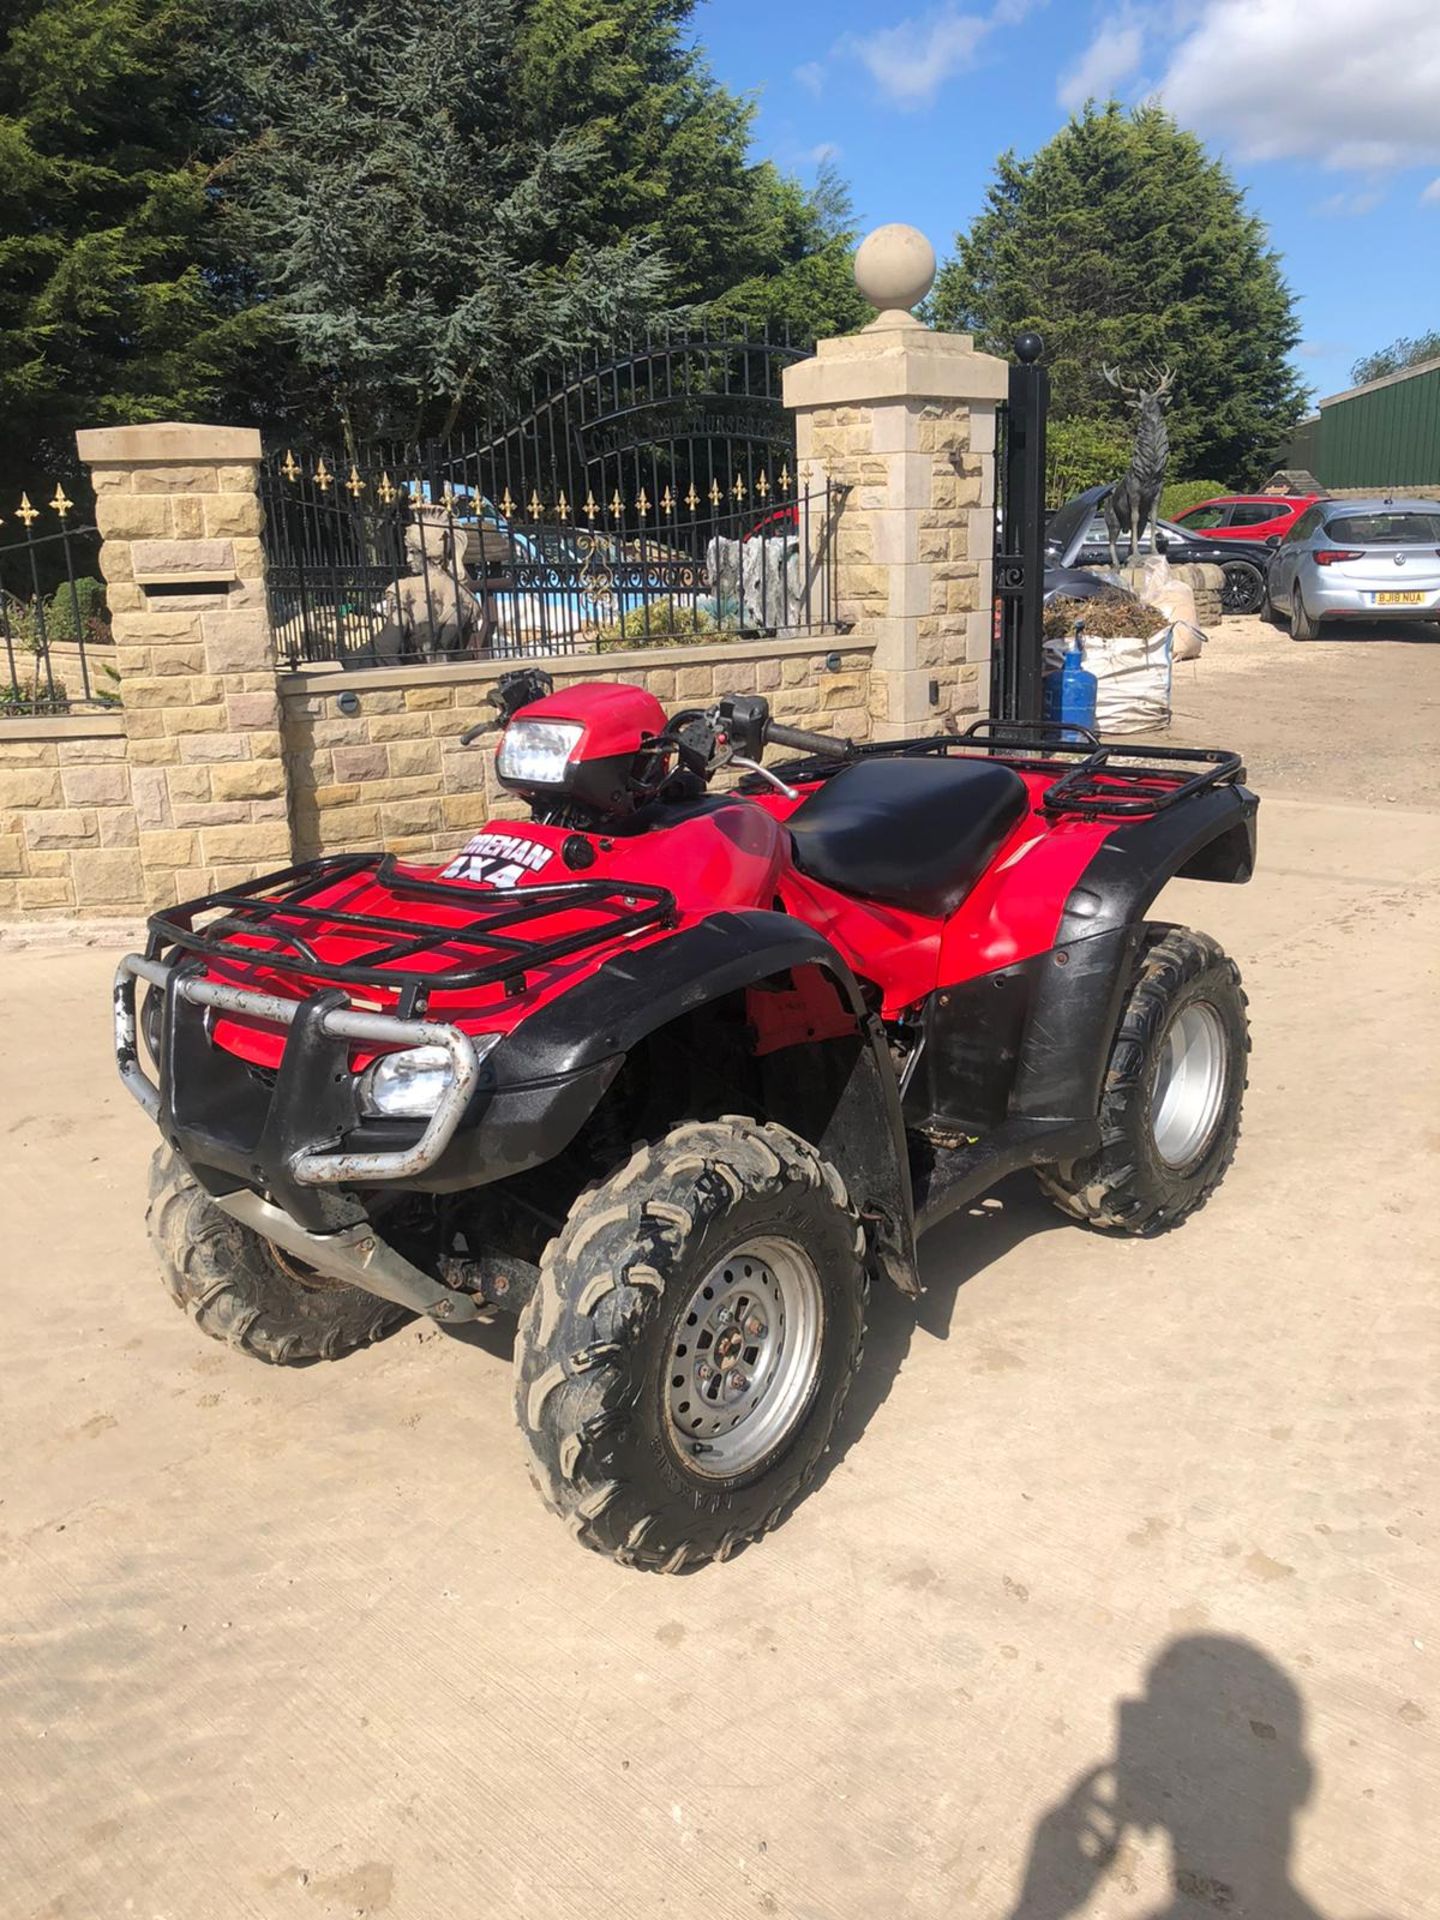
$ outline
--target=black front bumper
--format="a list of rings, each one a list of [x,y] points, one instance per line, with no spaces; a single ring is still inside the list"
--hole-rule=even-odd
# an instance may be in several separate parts
[[[502,1085],[462,1030],[444,1023],[359,1012],[337,988],[294,1002],[204,979],[195,965],[170,965],[132,955],[120,964],[115,985],[116,1060],[124,1082],[207,1190],[218,1197],[244,1186],[269,1197],[309,1232],[332,1233],[367,1217],[356,1190],[378,1188],[450,1193],[501,1179],[552,1159],[572,1139],[621,1065],[621,1056],[531,1083]],[[454,1062],[453,1086],[429,1121],[380,1120],[360,1113],[349,1054],[356,1042],[389,1046],[443,1045]],[[259,1068],[214,1044],[208,1027],[214,1010],[277,1022],[289,1028],[278,1071]],[[140,1059],[135,1003],[137,979],[162,993],[157,1081],[150,1080]]]

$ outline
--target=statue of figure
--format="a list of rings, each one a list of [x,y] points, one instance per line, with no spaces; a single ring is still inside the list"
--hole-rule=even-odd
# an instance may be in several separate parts
[[[391,587],[382,606],[383,623],[374,643],[378,659],[389,662],[413,653],[428,661],[470,649],[486,626],[480,603],[455,564],[455,527],[452,518],[435,507],[421,505],[405,530],[404,541],[409,572]]]
[[[1103,366],[1104,378],[1138,410],[1136,440],[1129,466],[1106,500],[1104,512],[1108,532],[1112,567],[1119,569],[1117,546],[1120,530],[1129,532],[1129,562],[1133,562],[1146,525],[1155,525],[1169,452],[1163,411],[1175,376],[1167,367],[1152,375],[1155,384],[1149,389],[1123,383],[1116,368]]]

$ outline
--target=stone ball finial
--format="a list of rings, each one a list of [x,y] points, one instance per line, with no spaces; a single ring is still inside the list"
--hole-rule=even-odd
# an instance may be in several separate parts
[[[934,282],[937,264],[934,249],[925,235],[911,225],[887,224],[872,231],[859,246],[854,261],[854,277],[860,293],[878,312],[884,322],[893,326],[901,318],[913,325],[909,310],[923,300]]]

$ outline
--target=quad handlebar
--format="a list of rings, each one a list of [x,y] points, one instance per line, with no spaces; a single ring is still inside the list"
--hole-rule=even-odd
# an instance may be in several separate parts
[[[847,739],[824,735],[782,725],[771,721],[765,727],[765,744],[789,748],[802,753],[824,757],[845,758],[853,749],[853,743]]]

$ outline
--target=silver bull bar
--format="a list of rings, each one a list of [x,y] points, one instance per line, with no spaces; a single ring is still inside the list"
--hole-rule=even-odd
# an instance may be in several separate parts
[[[452,1025],[359,1011],[348,1007],[326,1010],[319,1023],[323,1032],[345,1040],[400,1047],[437,1046],[449,1054],[454,1074],[420,1138],[412,1146],[392,1151],[351,1153],[303,1150],[293,1156],[289,1170],[299,1185],[350,1184],[408,1178],[428,1169],[440,1159],[459,1126],[479,1079],[479,1062],[470,1037]],[[137,979],[143,979],[163,992],[175,992],[192,1003],[289,1027],[301,1009],[297,1001],[182,974],[164,963],[130,953],[119,963],[114,988],[115,1051],[122,1082],[153,1120],[159,1117],[160,1091],[141,1065],[135,1001]]]
[[[408,1260],[364,1222],[332,1233],[312,1233],[275,1204],[245,1187],[211,1200],[241,1223],[321,1272],[415,1311],[452,1324],[493,1317],[493,1311],[470,1295],[451,1290]],[[298,1183],[311,1185],[402,1178],[425,1170],[441,1157],[458,1127],[479,1078],[479,1063],[471,1040],[454,1026],[336,1008],[321,1016],[322,1031],[351,1041],[444,1047],[453,1061],[454,1077],[420,1139],[412,1147],[392,1152],[350,1153],[303,1151],[291,1157],[291,1172]],[[174,991],[192,1003],[290,1025],[298,1015],[299,1002],[180,974],[165,964],[132,953],[120,962],[114,983],[114,1017],[117,1064],[124,1084],[152,1119],[158,1118],[161,1094],[140,1063],[135,999],[137,980],[143,979],[164,993]]]

